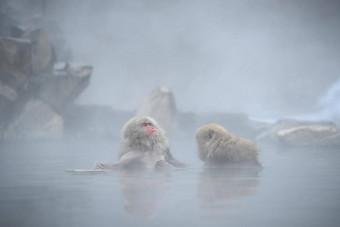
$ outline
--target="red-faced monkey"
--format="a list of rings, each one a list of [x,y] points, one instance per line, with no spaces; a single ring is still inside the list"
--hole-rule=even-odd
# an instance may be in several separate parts
[[[116,163],[95,163],[95,169],[102,169],[106,170],[121,169],[160,168],[173,166],[176,167],[185,167],[185,165],[174,158],[170,152],[169,147],[169,142],[162,128],[152,118],[143,116],[144,117],[135,117],[129,120],[122,128],[122,135],[121,150],[119,156],[119,161]]]

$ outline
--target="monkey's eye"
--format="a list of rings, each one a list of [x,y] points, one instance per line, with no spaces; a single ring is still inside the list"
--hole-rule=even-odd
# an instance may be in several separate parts
[[[211,132],[210,131],[207,135],[208,140],[209,139],[212,139],[213,137],[213,133]]]
[[[152,126],[150,122],[146,122],[142,123],[142,125],[143,127]]]

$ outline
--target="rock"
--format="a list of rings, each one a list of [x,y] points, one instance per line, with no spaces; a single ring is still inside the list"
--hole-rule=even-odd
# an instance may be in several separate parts
[[[147,97],[143,99],[139,107],[137,112],[137,116],[149,116],[155,119],[163,128],[168,129],[173,128],[177,126],[177,109],[174,96],[171,90],[165,87],[160,87],[150,92],[151,93]]]
[[[10,87],[6,85],[3,85],[1,81],[0,82],[0,97],[9,101],[14,101],[16,100],[18,96],[15,90]]]
[[[15,13],[14,13],[12,8],[9,5],[9,1],[3,0],[1,1],[0,2],[0,36],[8,36],[10,35],[9,31],[11,26],[17,23],[16,18],[17,20]]]
[[[73,102],[84,89],[88,86],[92,72],[92,67],[85,65],[71,65],[67,63],[57,63],[54,68],[54,72],[52,76],[42,78],[38,85],[38,92],[37,96],[42,100],[50,104],[54,109],[58,111],[67,105]]]
[[[9,118],[14,104],[18,96],[15,90],[10,87],[6,85],[3,85],[0,80],[0,132]]]
[[[315,122],[309,121],[301,121],[286,119],[280,120],[263,132],[257,137],[257,140],[261,140],[274,142],[278,142],[289,145],[310,146],[316,145],[321,146],[336,146],[340,145],[340,132],[336,125],[332,122],[326,121],[319,121]]]
[[[11,121],[4,131],[2,136],[3,140],[7,140],[34,139],[53,139],[61,137],[63,132],[63,118],[55,112],[54,112],[50,106],[43,102],[38,100],[30,100],[22,109],[21,113],[17,115],[13,121]]]
[[[44,30],[40,28],[36,29],[26,29],[18,27],[12,27],[11,32],[12,36],[18,38],[23,38],[31,41],[32,47],[32,52],[31,67],[33,75],[38,75],[43,73],[47,73],[51,72],[56,61],[56,55],[54,49],[52,45],[49,41],[47,36]]]
[[[56,54],[52,42],[53,40],[66,50],[59,50],[60,53],[64,53],[64,59],[70,58],[68,48],[65,41],[61,35],[61,30],[56,27],[54,23],[44,23],[48,20],[42,16],[19,14],[14,15],[15,20],[10,20],[9,14],[13,14],[10,9],[9,4],[6,0],[0,7],[0,17],[7,20],[0,22],[0,72],[0,139],[9,140],[39,138],[55,138],[63,135],[64,125],[64,120],[61,116],[70,108],[74,107],[74,101],[84,89],[88,86],[93,67],[85,65],[73,65],[66,63],[60,63],[56,64]],[[22,19],[22,23],[16,22]],[[52,37],[51,41],[47,36]],[[44,27],[49,24],[49,28]]]
[[[32,62],[31,56],[32,54],[30,41],[24,39],[6,38],[0,38],[0,77],[1,81],[16,90],[23,88],[25,84],[26,84],[31,73],[31,60]]]
[[[68,43],[58,22],[48,19],[46,17],[43,19],[43,23],[42,25],[46,33],[49,38],[49,40],[52,44],[55,50],[58,61],[69,62],[70,62],[74,61],[72,48]]]
[[[336,147],[340,146],[340,132],[338,129],[337,133],[336,133],[325,138],[319,142],[320,145],[331,146],[338,146]]]

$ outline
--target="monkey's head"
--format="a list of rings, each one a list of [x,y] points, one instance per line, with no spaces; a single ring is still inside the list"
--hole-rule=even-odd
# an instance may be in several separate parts
[[[124,138],[135,137],[149,137],[156,136],[161,133],[162,133],[162,130],[156,122],[156,121],[151,118],[152,117],[143,116],[139,117],[139,116],[131,119],[125,124],[122,130],[123,136]]]
[[[206,161],[214,152],[217,148],[222,140],[228,139],[230,136],[230,134],[226,129],[219,125],[214,123],[210,123],[204,125],[197,129],[195,135],[195,139],[197,143],[199,156],[202,161]]]
[[[150,117],[144,116],[138,116],[131,119],[123,126],[122,131],[122,142],[121,151],[119,157],[126,153],[131,151],[146,152],[164,152],[169,149],[169,143],[164,131],[157,123],[157,122]]]

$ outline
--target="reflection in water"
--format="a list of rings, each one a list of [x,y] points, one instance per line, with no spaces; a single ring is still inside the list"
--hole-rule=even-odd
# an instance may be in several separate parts
[[[139,172],[133,171],[125,171],[120,173],[119,178],[119,182],[121,186],[122,195],[125,201],[124,207],[124,211],[128,214],[134,217],[145,219],[153,217],[156,214],[159,207],[159,201],[163,199],[165,194],[166,182],[168,182],[169,174],[168,172],[156,172],[151,170],[149,171],[143,171]]]
[[[258,174],[260,170],[259,168],[205,168],[201,173],[198,183],[198,198],[203,207],[203,210],[215,215],[219,213],[236,207],[234,201],[255,194],[258,183]]]
[[[0,144],[0,226],[138,226],[142,227],[159,226],[259,226],[337,226],[340,221],[338,213],[340,206],[340,154],[339,149],[277,147],[270,145],[261,145],[261,160],[264,165],[263,170],[227,168],[209,169],[199,165],[187,169],[164,172],[145,171],[141,172],[129,172],[117,171],[101,173],[71,173],[64,170],[71,168],[85,168],[91,166],[94,160],[110,160],[114,148],[119,146],[118,141],[62,142],[13,143]],[[188,143],[180,141],[175,147],[185,160],[192,163],[196,154],[188,152]]]

